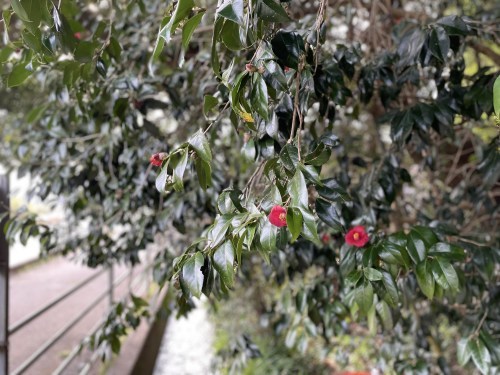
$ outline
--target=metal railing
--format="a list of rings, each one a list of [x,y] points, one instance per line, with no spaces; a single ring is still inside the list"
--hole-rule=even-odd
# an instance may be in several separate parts
[[[9,374],[14,375],[19,375],[25,372],[29,368],[70,330],[90,313],[97,305],[108,296],[110,307],[114,304],[114,296],[116,288],[128,278],[132,278],[133,272],[133,267],[124,272],[115,280],[113,267],[111,266],[92,275],[48,303],[44,306],[15,323],[9,329],[9,334],[13,333],[18,331],[32,321],[38,318],[50,309],[71,296],[79,290],[93,281],[107,271],[109,284],[108,288],[100,294],[93,300],[76,316],[69,322],[57,331],[15,369]],[[73,348],[69,354],[52,374],[61,374],[71,363],[76,358],[80,351],[80,343]],[[134,279],[135,285],[129,285],[129,292],[141,281],[141,277],[153,264],[148,264],[143,269]],[[104,322],[105,318],[91,329],[90,335],[94,334]],[[122,300],[122,302],[126,301],[128,294]]]
[[[129,277],[129,291],[119,301],[126,302],[134,288],[145,278],[145,274],[153,265],[152,259],[147,257],[146,264],[137,275],[134,275],[134,268],[130,268],[115,279],[115,269],[110,266],[94,273],[70,288],[35,311],[28,314],[10,326],[8,321],[9,259],[9,248],[3,230],[3,225],[7,219],[3,219],[0,224],[0,374],[7,374],[9,369],[8,356],[8,346],[9,336],[19,332],[30,323],[41,317],[47,312],[67,299],[83,288],[107,272],[108,287],[88,304],[70,321],[58,330],[17,367],[9,374],[14,375],[21,375],[33,365],[74,327],[81,321],[108,296],[110,309],[115,301],[116,288]],[[8,177],[0,174],[0,213],[9,211],[9,194]],[[56,375],[62,374],[81,352],[81,346],[80,341],[52,373]],[[80,374],[88,373],[98,356],[96,351],[82,368]],[[107,318],[102,318],[90,331],[90,335],[94,335],[104,323]],[[146,285],[150,285],[150,280],[146,279]]]

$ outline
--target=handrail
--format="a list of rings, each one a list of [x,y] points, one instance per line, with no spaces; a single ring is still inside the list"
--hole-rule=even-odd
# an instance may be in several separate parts
[[[11,335],[51,308],[52,307],[74,293],[78,290],[92,281],[104,273],[107,269],[102,269],[102,270],[92,275],[78,284],[61,295],[52,300],[48,304],[36,311],[23,318],[19,321],[13,324],[9,329],[9,335]]]
[[[62,328],[53,336],[48,340],[16,369],[10,375],[17,375],[21,374],[25,371],[42,355],[51,347],[68,331],[77,323],[82,319],[104,298],[109,295],[109,289],[117,286],[127,278],[129,272],[125,272],[122,276],[115,281],[111,286],[102,293],[89,305],[77,316],[69,323]]]

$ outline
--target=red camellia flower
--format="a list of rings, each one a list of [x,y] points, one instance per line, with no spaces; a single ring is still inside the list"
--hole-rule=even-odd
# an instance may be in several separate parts
[[[150,158],[150,162],[153,166],[157,166],[158,167],[162,165],[163,157],[163,153],[155,153],[157,154],[153,154]]]
[[[358,247],[362,247],[368,243],[369,239],[364,227],[360,225],[358,225],[349,230],[345,237],[345,240],[347,244],[352,245]]]
[[[286,218],[286,209],[281,206],[277,205],[272,208],[270,213],[269,215],[269,219],[270,223],[278,227],[283,227],[287,225]]]

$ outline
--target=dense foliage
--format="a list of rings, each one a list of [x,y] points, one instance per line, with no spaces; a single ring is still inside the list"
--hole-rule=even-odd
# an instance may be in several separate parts
[[[459,366],[476,366],[483,374],[494,373],[500,364],[499,213],[500,139],[493,115],[493,88],[499,65],[498,7],[466,2],[409,2],[404,6],[396,1],[355,2],[248,0],[182,0],[167,3],[151,0],[62,2],[14,0],[3,10],[4,45],[0,51],[3,91],[0,103],[9,110],[7,124],[2,129],[2,163],[38,178],[35,194],[46,200],[52,194],[63,197],[67,207],[69,235],[57,237],[57,231],[26,212],[13,213],[7,229],[11,237],[20,231],[22,240],[38,235],[47,247],[78,254],[91,268],[114,261],[139,262],[139,252],[156,240],[163,245],[153,273],[159,284],[170,282],[176,289],[179,314],[187,313],[201,294],[218,299],[245,285],[276,333],[288,347],[308,351],[308,344],[320,340],[326,349],[339,336],[358,326],[383,337],[378,358],[370,364],[386,373],[449,373]],[[17,101],[31,95],[29,112]],[[442,322],[449,328],[452,339],[443,339]],[[262,288],[273,288],[272,298],[263,298]]]

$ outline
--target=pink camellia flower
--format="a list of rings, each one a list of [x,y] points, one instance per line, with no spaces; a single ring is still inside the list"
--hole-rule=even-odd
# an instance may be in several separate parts
[[[360,225],[358,225],[349,230],[346,235],[345,238],[346,243],[357,247],[361,247],[365,246],[368,242],[369,238],[364,227]]]
[[[271,210],[269,216],[269,220],[272,225],[279,227],[283,227],[287,225],[286,218],[286,210],[283,206],[275,205]]]
[[[152,155],[151,154],[150,160],[149,160],[152,165],[157,167],[161,166],[164,159],[164,153],[156,153]]]

